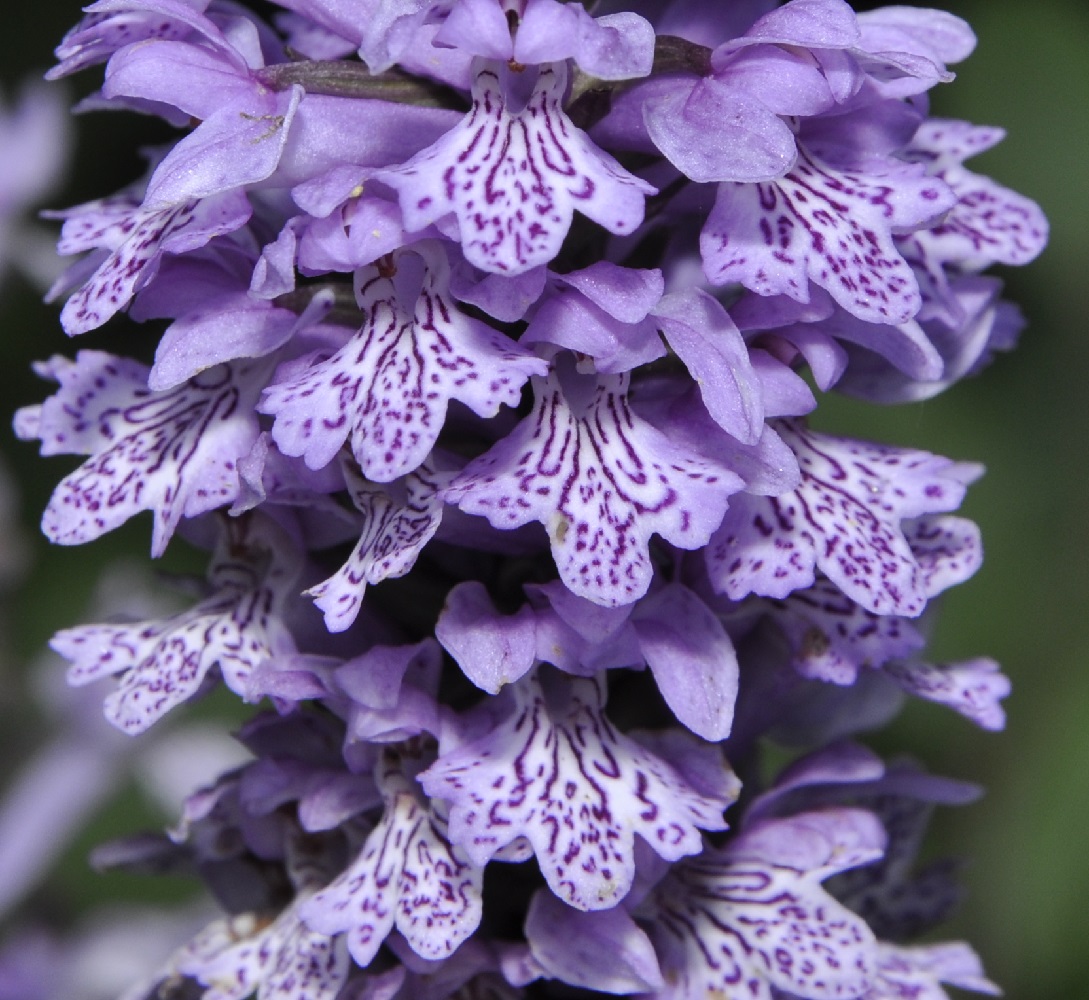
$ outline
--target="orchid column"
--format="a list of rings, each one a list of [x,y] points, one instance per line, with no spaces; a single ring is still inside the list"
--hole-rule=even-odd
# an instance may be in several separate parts
[[[910,944],[943,919],[957,895],[946,869],[912,862],[932,806],[970,801],[975,787],[881,760],[850,737],[891,717],[905,693],[947,705],[987,730],[1001,728],[1008,683],[991,659],[932,665],[923,652],[936,597],[980,566],[979,531],[955,513],[980,467],[921,451],[827,435],[808,422],[819,395],[834,390],[884,404],[929,398],[1013,345],[1021,320],[986,267],[1029,262],[1043,246],[1047,226],[1035,205],[962,165],[1001,138],[999,130],[927,117],[927,95],[974,46],[970,28],[951,14],[900,6],[857,15],[842,0],[647,0],[634,11],[550,0],[282,0],[270,24],[232,0],[99,0],[58,48],[57,76],[106,62],[99,104],[160,115],[182,131],[177,144],[150,152],[147,176],[118,194],[62,212],[61,253],[83,254],[53,289],[68,335],[89,334],[121,311],[161,333],[152,367],[91,349],[39,363],[57,392],[17,415],[16,430],[48,453],[89,456],[57,486],[42,525],[57,544],[83,544],[150,510],[154,556],[177,534],[210,551],[205,591],[187,612],[163,619],[72,627],[54,637],[75,685],[113,676],[105,715],[133,735],[219,683],[264,709],[238,734],[255,759],[192,798],[159,859],[198,871],[226,911],[132,997],[178,988],[211,1000],[371,1000],[631,994],[659,998],[942,998],[942,983],[994,993],[967,944]],[[762,757],[773,743],[795,749],[794,763],[770,781]]]

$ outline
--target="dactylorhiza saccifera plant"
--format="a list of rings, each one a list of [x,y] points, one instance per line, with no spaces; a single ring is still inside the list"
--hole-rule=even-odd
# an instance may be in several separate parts
[[[204,589],[186,610],[148,620],[75,626],[53,638],[76,686],[112,677],[104,712],[117,728],[136,735],[217,684],[263,707],[238,734],[253,759],[190,798],[158,861],[198,871],[225,911],[131,995],[231,1000],[427,1000],[632,994],[662,1000],[935,1000],[946,985],[995,992],[967,944],[911,942],[943,920],[957,893],[947,866],[915,867],[914,856],[933,805],[967,801],[975,788],[878,757],[851,737],[891,716],[906,693],[946,705],[987,730],[1001,728],[1008,682],[990,658],[936,665],[924,653],[933,600],[980,566],[978,528],[955,513],[980,467],[922,451],[824,434],[808,422],[821,394],[836,391],[884,405],[933,397],[1013,345],[1022,321],[987,267],[1031,261],[1047,237],[1038,207],[964,165],[1003,136],[999,129],[929,117],[927,95],[975,45],[968,25],[943,11],[895,6],[857,14],[842,0],[641,0],[630,5],[549,0],[280,0],[256,12],[232,0],[98,0],[59,46],[55,77],[106,63],[99,104],[158,115],[181,130],[176,144],[150,151],[147,175],[119,193],[62,212],[61,253],[81,255],[53,288],[68,335],[87,335],[121,311],[161,334],[152,366],[90,348],[37,365],[55,394],[16,415],[17,432],[47,453],[88,456],[55,490],[42,524],[54,543],[83,544],[150,510],[154,556],[178,534],[210,552]],[[763,757],[772,744],[794,748],[794,761],[769,780]],[[145,839],[111,848],[113,861],[148,858]]]

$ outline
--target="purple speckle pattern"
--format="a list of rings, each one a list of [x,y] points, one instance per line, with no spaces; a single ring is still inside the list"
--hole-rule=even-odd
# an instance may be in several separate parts
[[[376,780],[385,798],[385,811],[354,862],[337,878],[303,905],[303,918],[312,929],[331,935],[345,933],[349,952],[359,967],[368,967],[388,934],[396,927],[419,957],[432,961],[448,958],[477,927],[481,918],[481,890],[483,870],[469,863],[460,849],[449,844],[440,831],[441,825],[413,779],[406,775],[398,751],[385,751],[376,770]]]
[[[707,551],[708,569],[716,589],[736,600],[752,593],[779,599],[813,584],[818,568],[851,599],[873,614],[915,617],[923,611],[929,597],[928,578],[905,536],[902,521],[928,513],[951,510],[960,503],[965,490],[961,468],[951,461],[928,453],[830,437],[793,423],[778,429],[798,458],[803,480],[795,491],[776,497],[739,496],[732,505]]]
[[[143,732],[171,710],[198,692],[212,669],[217,667],[229,689],[246,697],[248,680],[253,671],[276,656],[294,650],[293,640],[279,615],[294,578],[294,571],[283,559],[269,558],[268,548],[258,539],[246,539],[246,524],[233,525],[209,573],[210,595],[185,612],[171,617],[129,624],[96,624],[62,630],[51,639],[51,646],[69,661],[68,682],[78,687],[112,675],[121,675],[118,687],[105,698],[105,718],[129,735]]]
[[[733,856],[729,848],[725,852],[709,850],[674,867],[654,896],[656,919],[653,928],[666,986],[648,995],[660,1000],[773,1000],[780,992],[813,1000],[852,1000],[863,995],[874,975],[876,942],[866,923],[831,896],[820,883],[837,869],[834,862],[811,868],[800,859],[795,865],[756,857]],[[847,850],[840,867],[859,862]]]
[[[1011,692],[1011,681],[1000,671],[998,663],[988,657],[980,657],[952,664],[934,665],[917,661],[900,661],[889,664],[885,670],[900,687],[912,695],[947,706],[986,730],[999,731],[1005,727],[1006,717],[1001,701]]]
[[[604,680],[549,675],[544,684],[535,673],[506,688],[513,693],[514,711],[486,737],[442,756],[419,777],[428,795],[450,802],[449,839],[463,848],[473,863],[483,866],[497,851],[521,837],[528,839],[551,891],[567,904],[581,910],[608,909],[628,894],[634,876],[636,833],[661,857],[672,860],[701,851],[700,830],[723,830],[722,812],[729,801],[698,792],[666,762],[616,730],[603,714]]]
[[[927,176],[920,166],[901,163],[878,176],[830,167],[800,147],[798,161],[790,172],[778,180],[755,184],[725,183],[719,186],[717,199],[701,235],[701,250],[706,273],[714,284],[739,283],[763,296],[784,294],[802,303],[810,300],[809,281],[826,289],[846,310],[866,322],[896,325],[910,320],[922,305],[917,278],[895,245],[894,233],[924,225],[952,207],[955,198],[941,180]]]
[[[152,553],[160,556],[182,517],[191,517],[231,503],[239,496],[238,460],[249,453],[259,433],[254,403],[268,365],[263,362],[241,362],[217,366],[170,390],[155,393],[146,388],[146,367],[99,351],[82,351],[74,363],[57,358],[41,371],[60,383],[60,390],[40,406],[38,431],[44,454],[90,454],[90,459],[60,482],[47,507],[41,524],[46,535],[57,544],[77,545],[99,537],[145,509],[154,514]]]
[[[908,656],[921,650],[926,638],[911,620],[893,615],[876,615],[862,608],[825,577],[819,576],[812,587],[796,591],[784,600],[770,603],[769,614],[780,627],[790,643],[793,665],[803,677],[841,685],[853,685],[862,669],[879,668],[892,658]]]
[[[876,981],[874,986],[861,1000],[949,1000],[949,995],[940,984],[947,983],[962,989],[999,997],[1003,991],[985,976],[979,956],[964,942],[946,942],[908,947],[898,946],[883,942],[879,945]]]
[[[62,254],[85,249],[108,250],[108,255],[91,276],[67,301],[61,313],[61,323],[69,336],[85,333],[98,327],[127,306],[134,294],[154,277],[164,253],[184,253],[202,246],[217,236],[235,232],[249,220],[251,209],[244,193],[235,191],[205,199],[164,207],[147,209],[125,204],[123,199],[111,199],[101,205],[97,203],[68,211],[60,245]]]
[[[344,462],[345,480],[353,503],[362,515],[362,532],[347,562],[331,577],[307,591],[324,615],[326,626],[331,632],[345,631],[357,617],[367,585],[406,574],[441,523],[443,504],[441,492],[451,475],[438,471],[428,461],[401,480],[388,484],[375,484],[362,477],[352,463]]]
[[[569,404],[559,377],[534,381],[535,403],[532,413],[502,441],[466,467],[447,490],[447,499],[468,513],[485,516],[493,526],[507,530],[537,520],[546,527],[561,578],[569,590],[598,604],[612,607],[633,602],[646,593],[653,573],[647,545],[655,532],[682,549],[695,549],[705,544],[721,520],[730,496],[743,485],[736,473],[684,447],[633,414],[627,399],[628,374],[613,376],[574,376],[580,398]]]
[[[449,293],[449,267],[442,249],[422,249],[426,264],[418,297],[408,303],[400,301],[395,277],[379,267],[366,268],[358,279],[358,301],[365,318],[361,331],[331,356],[316,355],[301,372],[291,368],[289,376],[269,387],[260,408],[275,418],[271,435],[285,455],[301,456],[311,469],[327,466],[347,439],[367,479],[387,483],[416,469],[432,450],[444,422],[449,401],[455,398],[482,416],[495,416],[501,405],[516,405],[526,379],[547,369],[545,363],[487,325],[458,311]],[[395,260],[395,267],[412,267],[418,254],[406,251]]]
[[[314,932],[300,920],[297,901],[272,921],[252,913],[219,921],[207,928],[175,957],[177,972],[198,980],[205,987],[201,1000],[241,1000],[253,996],[260,1000],[335,1000],[348,976],[350,961],[345,949],[327,936]]]
[[[557,255],[577,210],[615,234],[631,234],[643,221],[645,197],[656,189],[628,172],[573,125],[562,108],[568,74],[565,63],[544,64],[525,108],[516,111],[505,84],[506,68],[497,63],[478,63],[473,85],[473,107],[461,124],[402,166],[380,172],[379,178],[397,189],[407,230],[418,231],[452,213],[457,219],[463,253],[470,262],[483,270],[515,276],[549,262]]]

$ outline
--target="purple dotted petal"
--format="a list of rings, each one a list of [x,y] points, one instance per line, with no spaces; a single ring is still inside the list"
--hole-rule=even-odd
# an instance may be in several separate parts
[[[388,752],[379,765],[377,780],[386,800],[386,811],[353,864],[303,906],[302,914],[309,927],[330,935],[347,932],[348,949],[359,966],[366,967],[395,926],[420,957],[434,961],[449,957],[478,926],[482,912],[481,891],[483,870],[468,863],[459,849],[450,845],[437,829],[433,815],[411,778],[406,777],[397,754]]]
[[[919,165],[891,164],[878,176],[843,170],[821,163],[800,146],[797,164],[783,178],[761,184],[720,184],[716,202],[701,235],[701,250],[707,275],[716,284],[738,282],[761,295],[785,294],[798,301],[809,302],[809,281],[825,288],[842,307],[864,321],[896,325],[913,318],[922,306],[918,282],[893,241],[894,232],[916,228],[952,207],[955,197],[939,179],[928,177]]]
[[[269,365],[257,361],[219,365],[170,390],[155,393],[146,388],[147,368],[100,352],[83,351],[74,363],[56,359],[42,372],[60,382],[60,390],[41,406],[38,430],[44,453],[75,452],[93,456],[58,485],[44,513],[43,530],[54,543],[70,545],[84,543],[112,530],[142,510],[154,511],[152,555],[160,556],[182,517],[191,517],[234,502],[240,491],[237,462],[250,452],[259,432],[253,405]]]
[[[447,499],[469,513],[486,516],[493,527],[511,529],[536,520],[546,526],[562,581],[574,593],[601,605],[616,606],[633,602],[647,592],[653,571],[648,552],[649,537],[656,533],[685,550],[703,546],[721,520],[730,496],[743,485],[736,473],[685,448],[633,414],[627,400],[628,376],[581,376],[568,372],[534,382],[536,398],[533,412],[509,436],[467,466],[447,490]]]
[[[814,584],[818,568],[854,601],[873,614],[915,617],[926,607],[931,576],[912,551],[901,523],[907,518],[956,508],[965,493],[965,468],[951,461],[928,453],[835,438],[792,425],[783,425],[780,432],[797,456],[803,476],[799,488],[777,497],[736,497],[706,553],[708,566],[715,588],[737,601],[751,592],[777,599]]]
[[[526,379],[545,370],[545,363],[486,325],[459,312],[449,294],[449,266],[443,251],[433,246],[402,253],[395,260],[399,271],[413,270],[421,256],[426,264],[418,296],[405,303],[398,294],[398,277],[376,267],[363,271],[358,298],[366,320],[361,331],[330,357],[317,356],[307,368],[268,388],[260,410],[275,417],[272,436],[283,453],[301,457],[312,470],[328,465],[347,438],[366,478],[387,483],[416,469],[429,455],[443,426],[449,400],[457,399],[483,417],[495,416],[501,405],[516,405]]]
[[[604,685],[601,679],[567,678],[551,672],[544,683],[534,674],[506,689],[514,693],[514,713],[484,738],[444,755],[419,777],[428,794],[450,801],[450,836],[476,864],[484,865],[498,850],[523,835],[532,846],[549,887],[564,902],[580,910],[608,909],[625,897],[633,881],[636,833],[664,858],[672,860],[701,850],[700,829],[723,829],[722,813],[728,801],[698,793],[667,763],[615,730],[603,715]]]
[[[628,172],[573,125],[562,109],[568,73],[564,63],[543,64],[533,89],[522,109],[511,95],[510,72],[500,64],[477,61],[473,89],[473,108],[460,125],[403,165],[380,172],[377,176],[398,191],[406,228],[416,232],[452,213],[456,215],[464,254],[471,263],[486,271],[516,275],[551,261],[559,251],[576,209],[615,234],[631,234],[643,221],[645,197],[656,189]]]
[[[197,692],[211,669],[217,666],[229,688],[244,697],[251,673],[274,656],[294,650],[293,640],[278,614],[294,580],[293,559],[276,554],[277,538],[262,539],[255,531],[246,533],[241,524],[233,524],[208,573],[212,595],[178,616],[130,624],[82,626],[57,632],[50,645],[70,662],[68,683],[78,686],[121,673],[119,688],[105,699],[105,715],[111,723],[132,735],[141,732]],[[269,564],[270,546],[274,554]]]
[[[441,491],[449,479],[449,474],[437,471],[430,463],[425,463],[401,481],[386,486],[368,482],[347,461],[344,466],[345,478],[353,503],[363,516],[362,532],[347,562],[331,577],[307,591],[324,614],[327,629],[332,632],[345,631],[357,618],[367,585],[404,575],[411,569],[423,548],[438,530],[442,517]]]

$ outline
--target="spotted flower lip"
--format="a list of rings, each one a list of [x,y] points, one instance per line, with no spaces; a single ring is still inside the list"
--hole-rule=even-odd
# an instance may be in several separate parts
[[[408,230],[416,232],[452,213],[456,218],[463,252],[470,262],[486,271],[517,275],[551,261],[558,253],[577,210],[615,234],[631,234],[643,220],[645,197],[657,190],[623,168],[572,124],[561,106],[569,74],[564,63],[547,63],[514,75],[506,65],[482,59],[474,64],[473,108],[460,125],[405,164],[377,172],[375,177],[396,189]]]

